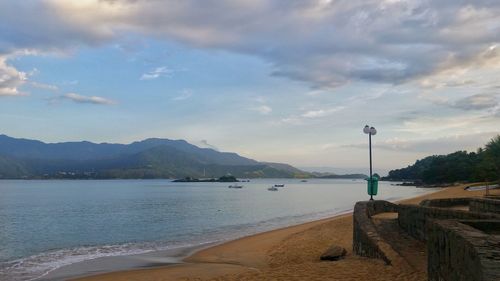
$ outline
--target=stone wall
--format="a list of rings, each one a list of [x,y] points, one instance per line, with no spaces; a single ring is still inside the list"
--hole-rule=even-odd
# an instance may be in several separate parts
[[[456,206],[469,206],[469,211],[473,212],[484,213],[484,212],[491,213],[495,213],[500,214],[500,197],[486,197],[482,198],[451,198],[439,199],[423,200],[420,204],[420,206],[429,207],[449,208]]]
[[[376,214],[387,212],[398,212],[398,225],[411,236],[422,241],[427,239],[428,257],[428,280],[444,281],[487,280],[500,280],[500,214],[498,210],[500,200],[477,198],[463,198],[461,199],[445,199],[429,200],[420,205],[398,205],[385,201],[371,201],[357,202],[354,208],[353,221],[353,250],[355,254],[362,256],[381,259],[394,266],[400,265],[404,260],[379,234],[372,218]],[[470,205],[470,211],[456,210],[448,207]]]
[[[437,281],[460,281],[473,280],[477,281],[488,280],[500,280],[500,235],[495,235],[500,229],[500,221],[486,221],[482,220],[472,221],[440,220],[431,220],[428,225],[428,238],[427,242],[428,252],[428,280]]]
[[[469,205],[471,198],[445,198],[443,199],[433,199],[423,200],[420,204],[420,206],[433,207],[438,207],[445,208],[457,206]]]
[[[368,201],[358,202],[355,204],[353,216],[353,250],[355,254],[362,256],[381,259],[385,261],[386,264],[391,264],[391,260],[390,257],[393,251],[390,247],[378,234],[375,226],[370,216],[385,212],[397,212],[398,205],[386,201],[378,200]]]
[[[500,215],[489,213],[480,213],[467,211],[421,206],[400,204],[398,210],[398,222],[400,227],[413,237],[419,240],[427,240],[427,223],[429,219],[439,219],[443,220],[450,219],[461,220],[484,219],[500,219]]]
[[[485,195],[484,197],[486,198],[500,200],[500,195],[497,195],[491,194],[489,195]]]
[[[480,212],[495,213],[500,214],[500,200],[483,198],[478,198],[476,199],[472,199],[469,203],[469,207],[470,211],[475,212]]]

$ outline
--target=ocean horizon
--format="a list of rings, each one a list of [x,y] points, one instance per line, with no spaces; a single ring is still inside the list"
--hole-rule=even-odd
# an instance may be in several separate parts
[[[368,199],[365,180],[337,179],[308,179],[306,183],[298,179],[255,179],[244,183],[242,189],[228,189],[229,183],[174,183],[168,180],[0,180],[0,242],[0,280],[35,280],[46,277],[69,266],[99,258],[161,253],[154,258],[162,257],[159,263],[170,264],[189,249],[193,249],[261,232],[333,216],[351,211],[355,202]],[[388,182],[380,182],[378,199],[394,201],[424,194],[433,190],[392,185]],[[277,192],[270,192],[266,189],[273,184],[286,184]],[[73,277],[87,273],[81,270],[72,270]],[[117,270],[111,265],[103,268],[103,272]],[[134,268],[140,264],[125,265]]]

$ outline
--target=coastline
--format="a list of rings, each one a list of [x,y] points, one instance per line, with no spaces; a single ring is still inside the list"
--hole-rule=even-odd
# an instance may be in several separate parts
[[[267,248],[273,245],[286,237],[319,225],[340,219],[352,217],[352,210],[347,213],[341,214],[332,217],[312,221],[277,229],[254,234],[236,239],[219,243],[214,245],[198,249],[191,254],[180,260],[180,263],[141,269],[134,269],[104,273],[95,275],[90,275],[69,279],[75,281],[112,280],[144,280],[139,277],[146,272],[148,276],[145,280],[176,280],[184,278],[212,278],[229,273],[231,274],[240,273],[248,269],[253,270],[259,270],[259,268],[266,267],[265,260],[265,256]],[[165,276],[160,276],[164,273],[168,274]],[[184,276],[187,272],[189,276]]]
[[[190,255],[182,259],[181,263],[137,269],[131,269],[85,276],[72,279],[81,281],[110,280],[197,280],[224,277],[230,281],[236,275],[240,279],[242,275],[260,274],[273,267],[273,263],[270,254],[281,243],[291,237],[310,232],[316,228],[321,229],[331,227],[337,229],[332,237],[334,242],[340,242],[348,251],[348,256],[369,264],[378,264],[378,260],[369,260],[353,256],[351,252],[352,236],[352,209],[346,213],[339,214],[332,217],[317,220],[259,233],[197,249]],[[462,186],[439,189],[422,195],[404,199],[398,200],[397,203],[415,204],[425,199],[464,196],[476,196],[470,191],[464,191]],[[318,242],[314,249],[323,251],[331,244]],[[259,280],[253,277],[247,280]]]
[[[185,246],[164,250],[157,250],[136,254],[112,256],[106,256],[66,265],[51,271],[35,280],[40,281],[75,280],[84,280],[90,277],[121,272],[162,268],[169,268],[173,266],[182,266],[188,263],[198,262],[190,259],[198,253],[205,250],[231,243],[254,236],[301,226],[307,227],[309,225],[331,220],[341,216],[351,215],[353,209],[339,211],[339,212],[332,216],[316,219],[274,229],[261,231],[244,235],[239,237],[207,242],[197,245]]]
[[[35,280],[40,281],[53,281],[73,279],[112,272],[118,272],[132,269],[151,268],[182,264],[184,259],[203,249],[211,247],[218,244],[216,241],[211,243],[204,243],[199,245],[187,246],[162,250],[158,250],[135,254],[114,256],[106,256],[70,264],[51,271]]]

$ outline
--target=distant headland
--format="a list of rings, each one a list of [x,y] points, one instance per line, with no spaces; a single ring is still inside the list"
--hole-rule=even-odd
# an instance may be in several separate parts
[[[227,175],[229,176],[224,176],[220,177],[217,179],[213,178],[207,179],[199,179],[188,177],[181,179],[174,180],[173,182],[239,182],[239,180],[238,180],[233,176]]]

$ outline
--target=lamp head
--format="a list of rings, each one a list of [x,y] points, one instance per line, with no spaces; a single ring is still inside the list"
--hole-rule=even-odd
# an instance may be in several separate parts
[[[377,131],[374,127],[371,127],[369,130],[370,134],[372,135],[376,135]]]
[[[370,134],[370,128],[367,124],[363,129],[363,132],[366,134]]]

